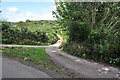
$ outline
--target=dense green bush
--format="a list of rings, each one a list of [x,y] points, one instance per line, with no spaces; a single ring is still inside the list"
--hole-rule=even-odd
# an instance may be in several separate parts
[[[9,22],[4,22],[2,25],[2,43],[5,44],[21,44],[36,45],[49,45],[54,43],[58,40],[57,36],[53,33],[48,31],[37,30],[33,31],[29,30],[29,28],[25,27],[17,28],[19,27],[13,27],[14,25],[12,27],[6,24]],[[26,24],[27,23],[22,22],[22,24]]]
[[[61,48],[68,53],[75,56],[86,58],[92,59],[98,61],[105,62],[115,66],[116,64],[116,66],[120,66],[119,62],[120,64],[120,52],[119,54],[120,50],[120,44],[110,44],[109,42],[105,41],[104,44],[92,44],[88,43],[90,44],[87,43],[79,44],[75,42],[64,43],[62,47]]]
[[[107,33],[102,29],[94,29],[96,30],[91,30],[91,31],[87,38],[88,43],[92,44],[96,43],[99,44],[103,41],[106,40]]]
[[[78,21],[70,21],[68,24],[69,27],[68,27],[70,39],[70,41],[73,41],[82,42],[86,40],[90,32],[90,27],[88,25],[90,24]],[[73,26],[74,26],[74,27],[73,28]]]

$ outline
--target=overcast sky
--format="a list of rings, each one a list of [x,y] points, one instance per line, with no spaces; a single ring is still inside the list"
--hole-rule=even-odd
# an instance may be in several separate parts
[[[52,11],[56,10],[55,9],[55,5],[54,5],[55,3],[51,0],[52,1],[48,0],[50,1],[44,0],[45,1],[41,0],[41,1],[39,0],[39,2],[32,2],[32,0],[30,1],[31,0],[24,2],[21,1],[23,0],[19,1],[21,0],[16,0],[16,2],[13,0],[6,0],[6,1],[4,0],[4,2],[2,2],[2,18],[6,19],[7,21],[16,22],[21,21],[25,21],[26,19],[33,20],[55,20],[55,18],[53,18]]]

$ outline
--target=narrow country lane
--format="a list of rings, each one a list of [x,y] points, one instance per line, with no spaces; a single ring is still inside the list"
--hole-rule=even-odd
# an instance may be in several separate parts
[[[58,36],[60,39],[56,44],[48,46],[37,46],[21,45],[0,45],[1,46],[15,46],[30,47],[45,47],[46,49],[46,53],[51,57],[54,62],[55,63],[63,69],[69,71],[73,74],[74,73],[77,75],[75,76],[73,75],[73,77],[80,78],[120,78],[120,69],[118,68],[113,67],[109,66],[108,66],[94,62],[91,62],[87,60],[73,56],[72,56],[68,54],[67,54],[59,49],[58,48],[61,44],[63,40],[60,36]],[[4,60],[3,63],[4,65]],[[47,77],[49,77],[48,75]]]
[[[51,46],[50,48],[46,48],[46,51],[49,56],[52,57],[53,61],[58,65],[62,67],[64,69],[66,69],[73,72],[77,73],[77,76],[75,77],[80,78],[120,78],[120,70],[117,68],[116,68],[109,66],[105,66],[105,65],[94,62],[91,62],[84,59],[69,55],[70,54],[67,54],[59,49],[54,47],[52,48]]]

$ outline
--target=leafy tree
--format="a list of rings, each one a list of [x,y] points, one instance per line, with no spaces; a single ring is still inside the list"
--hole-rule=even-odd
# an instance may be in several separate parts
[[[119,55],[120,49],[119,50],[120,44],[119,36],[120,32],[120,26],[119,28],[120,22],[120,6],[120,2],[94,2],[90,3],[86,2],[56,2],[56,11],[53,11],[54,16],[57,18],[57,21],[61,27],[63,32],[66,32],[62,35],[67,36],[67,38],[65,37],[67,40],[67,44],[66,42],[64,46],[63,44],[64,49],[74,53],[73,55],[81,56],[82,57],[89,58],[102,61],[115,65],[119,65],[120,61],[120,53]],[[83,47],[81,50],[80,46],[84,46]],[[73,52],[74,51],[76,52]]]
[[[31,22],[31,21],[27,19],[26,22]]]

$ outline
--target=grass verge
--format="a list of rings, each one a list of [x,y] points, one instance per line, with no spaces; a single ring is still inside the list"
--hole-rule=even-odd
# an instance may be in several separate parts
[[[58,68],[60,67],[58,67],[54,64],[53,63],[48,55],[46,54],[45,49],[46,48],[40,48],[36,47],[38,48],[32,47],[3,47],[1,48],[2,50],[2,54],[3,52],[4,56],[17,57],[23,60],[26,60],[31,61],[37,64],[39,64],[51,70],[53,70],[57,72],[62,73],[62,71]]]

